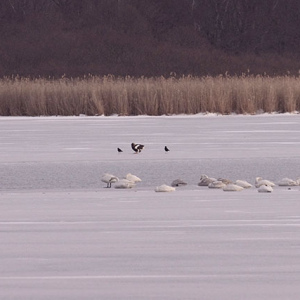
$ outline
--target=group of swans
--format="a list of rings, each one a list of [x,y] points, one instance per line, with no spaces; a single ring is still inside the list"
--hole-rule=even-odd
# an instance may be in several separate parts
[[[264,179],[261,177],[256,177],[255,182],[255,186],[258,190],[258,192],[266,192],[268,193],[273,192],[273,188],[275,185],[275,183],[269,180]]]
[[[106,183],[107,184],[106,188],[111,188],[112,183],[115,183],[114,187],[117,189],[129,189],[135,187],[136,183],[142,181],[139,177],[130,173],[127,174],[124,178],[120,179],[116,176],[108,173],[106,173],[102,176],[101,181]],[[170,186],[169,186],[165,184],[156,187],[155,190],[157,192],[168,192],[175,191],[175,187]],[[186,185],[187,184],[183,181],[179,179],[178,179],[173,182],[174,186]]]
[[[276,185],[274,182],[264,179],[260,178],[262,177],[257,177],[255,181],[255,186],[257,187],[259,192],[271,192],[273,191],[273,187]],[[278,181],[277,185],[280,186],[289,186],[287,187],[295,186],[299,186],[300,184],[300,178],[298,178],[295,180],[286,177]]]
[[[107,188],[111,188],[111,184],[114,183],[115,183],[115,188],[119,189],[123,189],[132,188],[136,185],[137,182],[141,182],[142,180],[138,177],[130,173],[127,174],[124,178],[120,179],[118,177],[108,173],[106,173],[102,176],[101,181],[107,183]]]
[[[252,185],[246,181],[242,180],[237,180],[234,182],[228,179],[224,178],[219,178],[217,179],[213,177],[208,177],[207,175],[203,174],[200,178],[200,182],[197,184],[200,186],[206,186],[209,188],[218,189],[222,189],[225,191],[240,191],[246,188],[248,188],[252,187]]]
[[[230,180],[222,178],[217,179],[213,177],[209,177],[206,175],[201,175],[200,182],[197,184],[200,186],[207,186],[211,188],[223,189],[225,191],[240,191],[247,188],[251,188],[253,186],[249,182],[242,180],[236,180],[234,183]],[[259,192],[272,192],[273,188],[276,184],[269,180],[264,179],[261,177],[256,177],[255,182],[255,186]],[[289,178],[284,178],[277,183],[278,186],[300,186],[300,178],[293,180]]]
[[[106,183],[107,184],[106,188],[111,188],[113,182],[115,185],[113,186],[117,189],[129,189],[135,187],[136,183],[142,181],[139,177],[130,173],[127,174],[124,178],[120,179],[116,176],[108,173],[106,173],[102,176],[101,181]],[[165,184],[156,187],[155,190],[157,192],[168,192],[175,191],[175,186],[179,186],[186,185],[187,183],[179,179],[172,181],[172,186],[169,186]]]
[[[241,191],[253,187],[253,185],[248,182],[244,180],[240,180],[232,181],[228,179],[224,178],[219,178],[209,177],[204,174],[200,176],[200,181],[197,186],[206,186],[212,189],[223,189],[223,191]],[[106,173],[102,176],[101,181],[107,183],[107,188],[111,188],[113,182],[116,189],[129,189],[135,187],[136,183],[142,181],[138,176],[128,173],[124,178],[120,179],[118,177],[108,173]],[[255,182],[255,186],[258,192],[267,192],[269,193],[273,191],[273,188],[276,184],[272,181],[264,179],[261,177],[256,177]],[[171,192],[176,190],[176,187],[184,186],[188,184],[181,179],[177,179],[172,182],[170,186],[165,184],[156,187],[155,190],[157,192]],[[278,181],[277,186],[300,186],[300,178],[293,180],[289,178],[283,178],[282,180]]]

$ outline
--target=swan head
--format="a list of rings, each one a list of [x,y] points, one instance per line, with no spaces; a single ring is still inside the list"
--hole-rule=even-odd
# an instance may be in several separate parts
[[[262,177],[256,177],[255,182],[257,183],[262,180]]]

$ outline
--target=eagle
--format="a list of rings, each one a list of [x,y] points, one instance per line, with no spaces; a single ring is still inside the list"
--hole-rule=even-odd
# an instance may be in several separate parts
[[[145,146],[141,144],[137,144],[133,143],[131,145],[132,149],[136,152],[134,153],[138,153],[141,152],[144,147]]]

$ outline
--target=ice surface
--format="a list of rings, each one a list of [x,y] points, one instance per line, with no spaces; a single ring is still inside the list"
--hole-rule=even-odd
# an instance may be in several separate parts
[[[256,188],[235,192],[225,192],[197,186],[201,175],[246,180],[253,184],[257,175],[275,182],[285,177],[294,178],[300,177],[300,120],[299,115],[280,115],[234,116],[210,116],[114,117],[48,117],[28,118],[0,117],[0,299],[10,300],[49,299],[216,299],[298,299],[300,292],[300,187],[275,187],[273,194],[258,193]],[[135,188],[128,190],[107,189],[100,178],[105,171],[121,178],[130,172],[143,179]],[[188,186],[178,187],[174,193],[154,193],[156,185],[169,184],[179,178],[187,182]],[[130,146],[132,142],[145,144],[145,149],[139,154],[134,154]],[[171,151],[165,154],[165,144]],[[117,147],[123,149],[123,153],[117,153]]]

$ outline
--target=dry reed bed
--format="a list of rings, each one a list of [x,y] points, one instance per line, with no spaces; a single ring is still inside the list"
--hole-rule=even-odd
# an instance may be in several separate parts
[[[261,76],[242,76],[196,77],[166,78],[162,77],[156,78],[117,78],[113,76],[100,77],[90,76],[85,78],[75,79],[62,78],[57,80],[40,78],[36,79],[22,78],[4,78],[0,80],[0,115],[5,116],[73,115],[85,114],[90,115],[147,115],[213,113],[226,114],[236,113],[241,114],[255,114],[259,112],[291,112],[300,111],[300,78],[292,76],[273,77]]]

